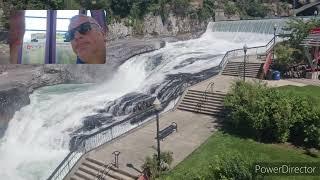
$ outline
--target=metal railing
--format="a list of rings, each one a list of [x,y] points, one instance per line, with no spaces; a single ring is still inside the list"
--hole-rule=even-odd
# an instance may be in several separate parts
[[[242,49],[236,49],[228,51],[227,51],[221,61],[219,65],[219,69],[222,71],[225,67],[229,60],[233,59],[237,57],[241,57],[244,56],[244,50]],[[254,54],[256,55],[260,53],[264,53],[268,52],[272,49],[274,44],[275,44],[275,38],[272,38],[266,45],[262,46],[248,47],[247,50],[247,55],[251,55]]]
[[[70,152],[52,173],[47,180],[62,180],[69,173],[76,163],[80,160],[83,155],[92,150],[126,133],[131,130],[136,128],[142,125],[141,121],[136,121],[135,120],[136,124],[131,124],[130,121],[134,120],[140,117],[145,113],[149,113],[155,109],[151,105],[151,107],[142,112],[134,114],[127,118],[121,121],[115,123],[92,134],[85,137],[82,141],[80,146],[78,146],[77,150]]]
[[[113,164],[111,163],[108,164],[103,166],[104,167],[101,171],[100,170],[96,176],[96,180],[104,180],[104,177],[109,174],[110,168]]]
[[[201,98],[200,102],[197,103],[196,107],[196,111],[199,112],[202,110],[202,105],[204,105],[207,101],[207,97],[208,93],[213,93],[213,90],[214,82],[210,82],[207,86],[205,90],[202,95],[202,100]]]

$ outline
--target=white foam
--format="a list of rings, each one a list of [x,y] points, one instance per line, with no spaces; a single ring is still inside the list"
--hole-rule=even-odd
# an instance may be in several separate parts
[[[1,140],[0,149],[0,178],[8,180],[34,180],[47,178],[68,152],[68,143],[70,139],[69,134],[73,131],[81,126],[81,119],[86,116],[94,114],[93,110],[103,106],[105,102],[113,100],[127,93],[135,91],[148,91],[152,84],[160,84],[168,74],[189,73],[195,73],[216,66],[220,63],[222,57],[228,50],[242,48],[245,43],[249,46],[265,45],[272,37],[271,35],[248,33],[228,33],[207,31],[201,38],[182,42],[169,43],[163,48],[157,51],[142,55],[132,58],[122,65],[112,79],[100,85],[63,85],[48,87],[37,90],[30,96],[31,104],[23,108],[14,115],[4,136]],[[150,61],[154,61],[155,57],[159,57],[159,65],[155,67],[151,67]],[[189,65],[178,68],[177,67],[185,63]],[[199,59],[191,63],[189,61],[196,58]],[[206,56],[212,56],[212,58],[205,59]]]

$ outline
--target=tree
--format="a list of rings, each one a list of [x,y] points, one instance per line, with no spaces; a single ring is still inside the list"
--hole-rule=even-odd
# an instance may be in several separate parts
[[[288,40],[284,42],[287,43],[289,47],[294,48],[295,50],[292,55],[296,60],[307,59],[306,55],[303,52],[303,47],[300,45],[303,39],[308,36],[308,35],[313,28],[320,27],[320,20],[314,18],[309,20],[305,20],[296,18],[290,20],[283,29],[283,30],[291,33],[286,34],[280,34],[280,37],[284,38],[288,38]]]
[[[232,3],[230,3],[229,1],[225,4],[224,9],[225,14],[228,16],[229,19],[232,15],[235,15],[237,11],[237,7]]]
[[[288,70],[290,65],[296,62],[293,61],[295,60],[293,55],[294,55],[295,52],[299,50],[296,49],[289,46],[291,45],[287,44],[278,44],[275,48],[275,53],[277,58],[276,59],[274,63],[274,67],[278,67],[277,69],[283,72],[284,71]]]
[[[305,20],[298,18],[294,18],[287,22],[286,26],[283,29],[286,31],[292,32],[289,34],[282,34],[279,36],[285,38],[289,38],[287,42],[293,46],[291,47],[298,48],[300,47],[300,44],[305,37],[307,37],[311,30],[312,29],[318,27],[320,27],[320,20],[314,18],[309,20]]]

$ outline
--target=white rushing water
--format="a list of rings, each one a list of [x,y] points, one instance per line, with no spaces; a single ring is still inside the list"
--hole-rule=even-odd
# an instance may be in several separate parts
[[[163,48],[159,50],[132,58],[122,65],[112,79],[100,85],[87,84],[77,85],[60,85],[42,88],[37,90],[30,96],[31,104],[22,108],[20,111],[16,112],[7,129],[4,136],[0,141],[0,175],[1,179],[10,180],[35,180],[46,179],[54,169],[68,153],[69,134],[77,129],[81,126],[83,117],[94,114],[94,109],[101,108],[107,102],[120,97],[130,92],[137,91],[144,92],[154,83],[160,84],[167,74],[190,73],[195,73],[218,65],[225,52],[232,49],[242,48],[245,43],[249,46],[265,45],[273,36],[269,34],[249,33],[213,32],[209,26],[208,30],[201,38],[182,42],[169,43]],[[151,66],[149,62],[157,58],[161,59],[156,66]],[[201,59],[190,63],[190,58],[198,58]],[[202,58],[212,56],[212,58]]]

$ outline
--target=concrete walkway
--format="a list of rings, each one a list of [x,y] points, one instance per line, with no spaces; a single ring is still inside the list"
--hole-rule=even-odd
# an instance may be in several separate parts
[[[213,91],[215,91],[228,92],[230,89],[234,81],[235,82],[237,80],[241,80],[243,79],[235,76],[232,76],[218,75],[201,82],[189,88],[190,89],[194,90],[205,91],[207,87],[208,89],[208,85],[210,82],[214,82]],[[250,78],[246,77],[246,81],[252,82],[256,81],[260,81],[267,84],[267,86],[272,87],[276,87],[288,85],[301,86],[305,86],[308,84],[307,83],[303,81],[297,82],[290,80],[261,80],[254,78]]]
[[[171,134],[161,142],[161,151],[169,151],[173,152],[173,158],[174,160],[172,165],[175,166],[184,159],[210,137],[215,130],[217,125],[216,120],[214,117],[177,110],[173,112],[166,113],[160,116],[160,130],[174,122],[178,123],[178,131]],[[155,147],[157,147],[155,138],[156,134],[156,121],[154,119],[139,128],[115,141],[108,143],[89,153],[87,156],[104,162],[114,162],[114,157],[111,153],[117,150],[121,152],[119,159],[119,168],[127,171],[133,174],[140,175],[137,171],[127,167],[126,164],[129,163],[133,164],[136,168],[140,169],[147,155],[151,156],[152,154],[157,152]]]

